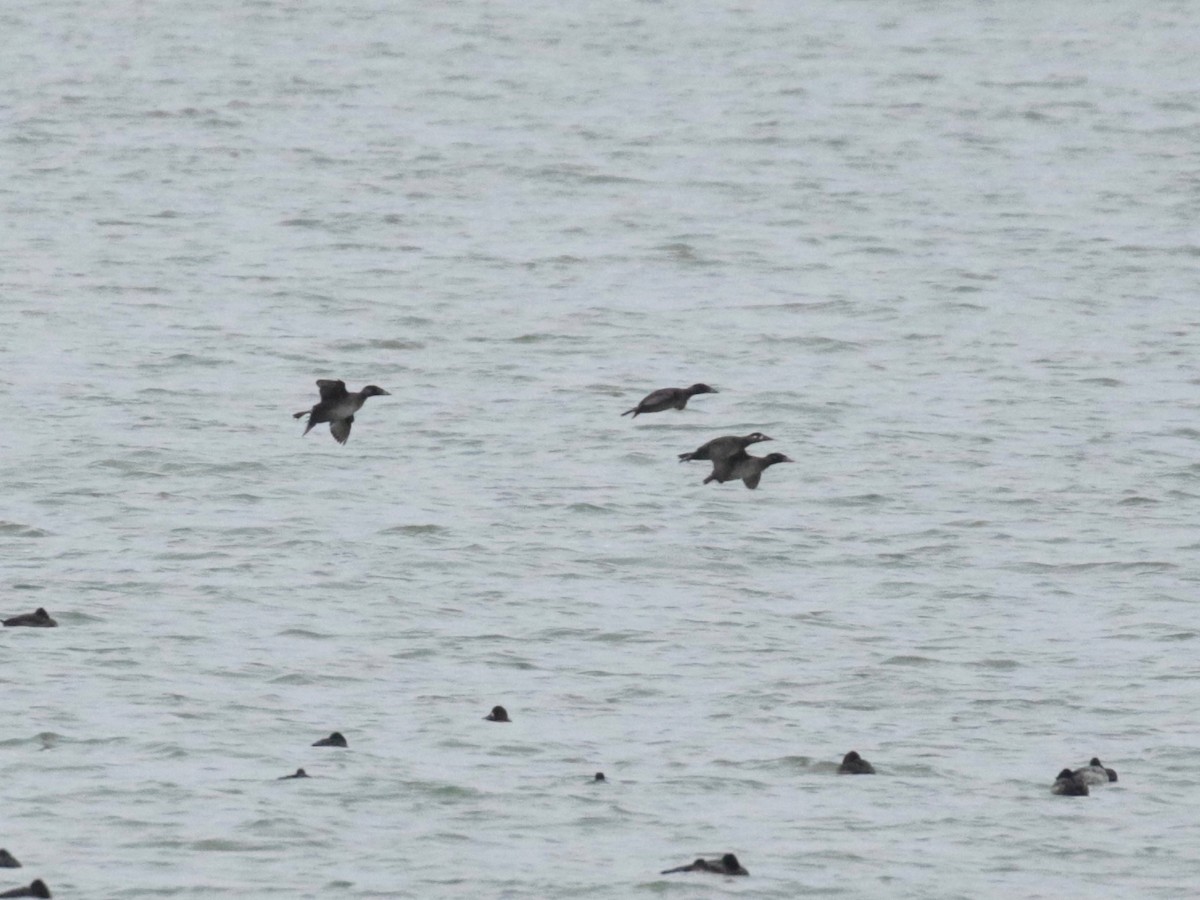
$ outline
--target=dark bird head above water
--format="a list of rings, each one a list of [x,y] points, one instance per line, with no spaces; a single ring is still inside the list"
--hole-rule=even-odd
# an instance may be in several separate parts
[[[501,706],[495,706],[489,714],[483,718],[488,721],[499,722],[512,722],[505,708]]]
[[[606,778],[603,772],[596,772],[593,780],[596,782],[606,782]]]
[[[344,748],[348,748],[348,743],[344,736],[339,732],[334,732],[329,736],[313,743],[312,746],[328,746]]]

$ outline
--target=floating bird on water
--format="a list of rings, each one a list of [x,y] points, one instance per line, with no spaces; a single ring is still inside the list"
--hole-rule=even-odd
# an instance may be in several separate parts
[[[329,737],[318,740],[311,745],[315,747],[320,746],[329,746],[343,748],[347,748],[348,744],[346,738],[339,732],[333,732]]]
[[[501,706],[495,706],[489,714],[483,718],[488,721],[507,723],[511,721],[505,708]]]
[[[715,389],[703,383],[698,383],[686,388],[665,388],[653,391],[641,400],[637,406],[621,414],[623,416],[632,414],[634,418],[643,413],[650,413],[664,411],[668,409],[683,410],[692,396],[707,393],[720,393]]]
[[[57,627],[58,622],[49,616],[45,609],[39,607],[34,613],[22,614],[3,620],[3,626],[16,627],[20,626],[33,627]]]
[[[283,780],[304,778],[308,778],[310,777],[303,768],[298,768],[295,773],[288,775],[282,776],[277,780]]]
[[[1053,794],[1069,796],[1087,796],[1089,792],[1087,784],[1073,773],[1069,768],[1064,768],[1058,775],[1051,789]]]
[[[345,444],[349,437],[355,413],[362,407],[368,397],[375,396],[390,396],[388,392],[374,385],[367,385],[359,392],[348,392],[344,381],[320,379],[316,383],[320,392],[320,401],[309,410],[295,413],[294,418],[300,418],[308,414],[308,422],[304,434],[317,424],[329,421],[331,434],[338,443]]]
[[[6,850],[7,849],[0,848],[0,867],[9,868],[17,868],[21,867],[21,863]]]
[[[746,876],[750,873],[741,866],[736,856],[730,852],[716,860],[697,859],[691,864],[663,871],[659,874],[668,874],[697,871],[736,876]]]
[[[596,772],[593,781],[596,782],[606,782],[607,780],[603,772]]]
[[[52,895],[44,882],[40,879],[35,879],[28,887],[24,887],[12,889],[0,893],[0,898],[15,898],[22,897],[45,898],[51,898]]]
[[[871,764],[860,756],[857,751],[851,751],[845,755],[841,764],[838,770],[838,774],[875,774],[875,770]]]
[[[700,460],[717,461],[744,451],[752,443],[774,440],[758,431],[742,437],[733,435],[723,436],[709,441],[690,453],[679,454],[680,461],[689,461]]]
[[[1093,757],[1088,766],[1074,770],[1073,775],[1087,785],[1099,785],[1118,781],[1117,774],[1114,769],[1104,767],[1098,757]]]

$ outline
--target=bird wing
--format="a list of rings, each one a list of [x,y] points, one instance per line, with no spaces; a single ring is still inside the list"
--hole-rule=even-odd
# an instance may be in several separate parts
[[[343,398],[347,395],[347,391],[345,383],[340,380],[331,380],[321,379],[316,382],[320,392],[321,401],[326,402]]]
[[[330,431],[335,440],[340,444],[345,444],[350,434],[352,424],[354,420],[354,416],[350,416],[343,419],[334,420],[330,422]]]
[[[678,389],[674,388],[662,388],[654,391],[644,397],[638,406],[646,407],[661,403],[674,402]]]

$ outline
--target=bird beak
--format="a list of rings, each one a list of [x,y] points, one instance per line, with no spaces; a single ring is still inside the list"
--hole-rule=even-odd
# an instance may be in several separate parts
[[[380,389],[380,391],[381,395],[385,395],[390,396],[390,392],[386,391],[387,390]]]
[[[779,461],[783,462],[787,462],[790,463],[795,461],[785,456],[782,460]]]

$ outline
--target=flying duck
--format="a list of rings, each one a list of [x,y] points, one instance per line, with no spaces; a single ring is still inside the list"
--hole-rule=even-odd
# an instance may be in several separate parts
[[[764,457],[752,457],[743,450],[719,460],[714,461],[713,470],[703,483],[707,484],[713,481],[720,483],[741,478],[748,489],[756,489],[759,484],[763,471],[776,463],[794,462],[782,453],[771,453]]]
[[[320,401],[309,410],[295,413],[294,418],[309,416],[305,436],[314,425],[329,421],[331,434],[339,444],[345,444],[349,437],[355,413],[363,406],[367,398],[373,396],[389,396],[388,392],[374,385],[367,385],[359,392],[348,392],[344,381],[320,379],[316,382],[320,393]]]
[[[759,432],[755,432],[744,437],[731,435],[713,439],[702,445],[695,451],[679,454],[679,461],[707,460],[715,462],[740,452],[744,452],[746,447],[752,444],[773,439]]]
[[[621,414],[623,416],[632,414],[634,418],[643,413],[650,413],[663,411],[669,409],[683,410],[692,396],[707,393],[720,393],[715,389],[703,383],[698,383],[686,388],[666,388],[655,390],[642,399],[637,406]]]

